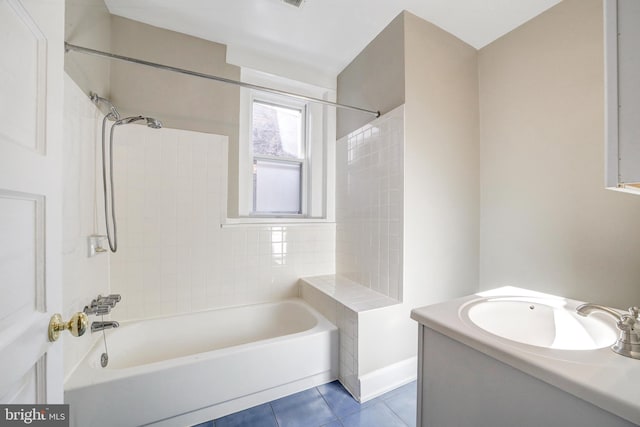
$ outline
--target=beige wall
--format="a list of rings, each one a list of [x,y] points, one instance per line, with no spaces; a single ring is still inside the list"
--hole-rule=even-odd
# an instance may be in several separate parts
[[[416,355],[417,324],[408,317],[411,309],[473,293],[478,285],[479,216],[478,107],[477,60],[476,50],[438,27],[404,11],[405,32],[405,97],[404,197],[403,268],[403,307],[389,323],[394,325],[393,330],[381,329],[379,335],[383,337],[386,331],[390,351],[378,357],[378,362],[393,363]]]
[[[481,50],[479,54],[481,133],[481,221],[480,288],[485,289],[503,285],[514,285],[612,305],[623,308],[640,301],[640,228],[636,225],[640,214],[640,197],[604,189],[604,130],[602,1],[598,0],[567,0]]]
[[[384,114],[403,104],[405,99],[404,62],[404,14],[401,13],[374,39],[361,52],[337,77],[337,102],[380,112]],[[337,135],[338,139],[359,128],[374,119],[372,115],[346,110],[340,108],[337,112]]]
[[[113,62],[111,70],[111,99],[125,115],[149,115],[160,119],[166,127],[224,135],[229,137],[229,184],[228,191],[230,216],[237,212],[237,179],[240,87],[123,62]],[[118,54],[240,81],[240,68],[226,63],[226,46],[119,17],[112,16],[112,48]]]
[[[468,294],[476,290],[478,282],[479,221],[478,100],[477,51],[445,31],[405,11],[405,25],[406,135],[405,139],[404,278],[406,300],[415,306],[428,304]]]
[[[78,53],[70,52],[65,57],[65,70],[86,93],[92,91],[109,98],[123,115],[144,114],[158,116],[167,127],[228,135],[233,142],[238,140],[239,87],[128,63]],[[102,0],[66,0],[66,40],[73,44],[127,56],[236,80],[240,80],[240,68],[226,63],[226,46],[212,42],[111,15]]]
[[[111,16],[103,0],[65,0],[65,41],[77,45],[109,52],[111,51]],[[110,86],[109,82],[110,76],[111,61],[102,58],[76,53],[66,53],[65,58],[65,71],[85,93],[93,92],[107,98],[110,94]]]
[[[158,117],[167,127],[227,135],[233,143],[237,143],[239,108],[239,87],[114,60],[111,67],[111,84],[112,100],[124,114],[146,114]],[[112,16],[112,49],[118,54],[236,80],[240,80],[240,68],[226,63],[226,46],[116,16]]]
[[[360,342],[361,352],[375,355],[363,362],[359,373],[363,375],[415,356],[416,352],[417,324],[409,318],[410,309],[475,292],[478,286],[479,212],[478,86],[476,50],[443,30],[407,12],[402,12],[338,77],[338,99],[344,102],[359,102],[382,111],[389,106],[405,103],[403,242],[403,304],[385,319],[387,327],[376,329],[376,339]],[[340,112],[338,118],[342,134],[352,131],[357,122],[340,121]],[[376,67],[394,61],[401,61],[392,72],[381,72]],[[356,99],[355,94],[359,94],[364,98]]]
[[[237,172],[238,150],[240,95],[239,87],[128,63],[72,52],[65,55],[65,70],[85,93],[94,92],[112,101],[123,115],[148,115],[160,119],[166,127],[225,135],[229,137],[229,215],[237,215],[237,197],[238,193]],[[240,81],[240,68],[226,63],[226,46],[216,43],[155,27],[109,14],[103,0],[66,0],[66,40],[73,44],[231,79]]]

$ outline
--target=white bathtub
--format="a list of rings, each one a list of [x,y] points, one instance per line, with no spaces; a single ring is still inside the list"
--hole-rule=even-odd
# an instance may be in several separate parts
[[[174,426],[196,424],[336,379],[338,370],[338,329],[299,298],[280,302],[221,309],[169,317],[121,323],[120,329],[108,330],[109,366],[100,368],[100,356],[104,349],[101,339],[65,382],[65,402],[70,404],[71,424],[80,427],[160,425]]]

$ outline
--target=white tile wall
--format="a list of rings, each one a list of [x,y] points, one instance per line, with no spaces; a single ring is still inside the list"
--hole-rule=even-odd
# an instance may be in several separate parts
[[[380,294],[346,278],[335,275],[323,275],[325,276],[305,277],[300,280],[301,297],[309,303],[339,328],[340,338],[340,359],[339,378],[342,383],[355,398],[361,399],[360,370],[359,330],[371,330],[371,322],[361,320],[361,313],[371,310],[381,309],[399,304],[397,300]]]
[[[360,390],[358,376],[358,313],[347,307],[335,298],[326,288],[331,287],[331,283],[335,281],[335,275],[304,278],[300,280],[300,296],[339,328],[340,343],[339,360],[339,378],[341,382],[356,398],[360,398]],[[360,288],[365,289],[361,285],[354,284]]]
[[[97,294],[109,294],[109,257],[105,255],[89,258],[87,254],[88,248],[87,237],[97,232],[98,228],[95,214],[101,206],[96,199],[96,167],[101,119],[101,114],[79,87],[65,74],[64,128],[63,152],[63,318],[68,319],[74,312],[81,311]],[[81,337],[63,340],[65,356],[64,361],[64,372],[66,377],[87,352],[98,335],[93,336],[88,333]]]
[[[338,326],[340,333],[340,381],[359,400],[361,396],[359,373],[359,330],[371,329],[371,324],[360,322],[360,313],[397,305],[402,298],[403,169],[404,125],[404,107],[401,106],[338,141],[336,157],[336,274],[314,277],[304,277],[300,282],[302,297]]]
[[[116,128],[114,155],[116,202],[119,236],[119,251],[112,256],[111,275],[111,291],[123,294],[123,300],[114,311],[114,316],[121,320],[171,314],[224,306],[247,304],[281,299],[298,295],[297,279],[302,276],[333,273],[335,269],[335,224],[321,224],[262,226],[237,225],[221,228],[220,224],[226,213],[227,165],[227,138],[223,136],[171,129],[154,130],[140,125],[127,125]]]
[[[336,301],[355,313],[386,307],[393,305],[398,304],[397,300],[381,294],[347,278],[336,275],[323,275],[325,276],[305,277],[302,279],[301,284],[303,290],[302,295],[305,299],[304,289],[309,288],[311,293],[309,296],[311,301],[315,296],[315,292],[319,292],[329,297],[331,300]]]
[[[380,118],[342,138],[337,145],[337,165],[336,216],[337,226],[336,267],[337,273],[396,300],[402,300],[402,243],[403,221],[403,155],[404,133],[404,109],[402,105]]]
[[[356,398],[360,398],[358,355],[358,317],[357,313],[342,305],[338,305],[336,326],[340,329],[340,358],[339,378],[342,383]]]

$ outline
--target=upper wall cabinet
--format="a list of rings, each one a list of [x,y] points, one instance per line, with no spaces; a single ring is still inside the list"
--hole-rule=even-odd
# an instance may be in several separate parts
[[[640,194],[640,0],[604,0],[605,14],[605,49],[606,149],[606,158],[605,171],[606,187]]]

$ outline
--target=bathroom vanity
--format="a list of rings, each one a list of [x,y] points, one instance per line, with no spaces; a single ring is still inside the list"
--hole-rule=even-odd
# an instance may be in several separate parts
[[[427,427],[535,427],[546,426],[579,427],[626,427],[640,425],[640,361],[616,354],[609,347],[616,339],[615,321],[608,315],[597,313],[585,318],[576,315],[576,308],[581,302],[511,287],[507,287],[413,310],[411,316],[419,325],[418,398],[418,426]]]

